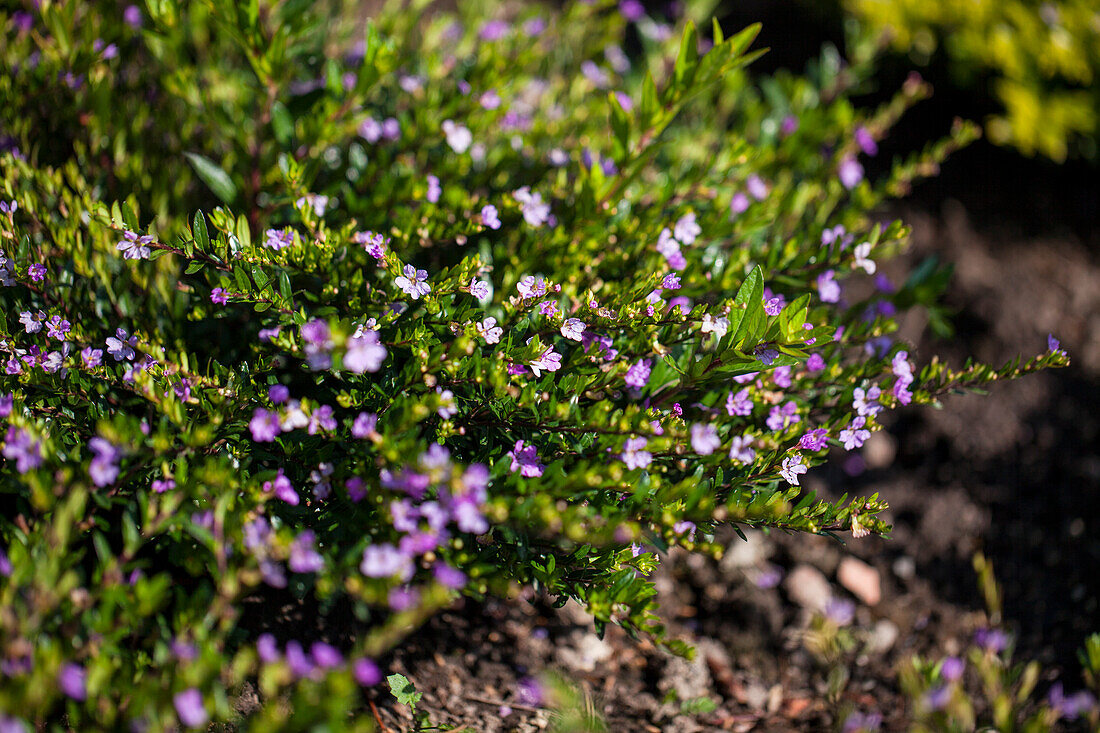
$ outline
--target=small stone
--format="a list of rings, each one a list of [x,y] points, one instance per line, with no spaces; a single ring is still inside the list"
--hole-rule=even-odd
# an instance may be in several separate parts
[[[908,556],[901,556],[895,560],[892,566],[892,570],[897,577],[903,580],[908,580],[914,577],[916,570],[916,564],[914,559]]]
[[[873,432],[870,438],[866,441],[863,452],[864,459],[868,467],[872,469],[886,468],[892,464],[897,451],[897,443],[895,438],[885,431]]]
[[[784,586],[791,599],[800,606],[814,611],[823,612],[827,603],[832,596],[832,589],[824,574],[811,566],[802,564],[795,567],[785,580]]]
[[[882,619],[876,623],[872,629],[868,642],[868,652],[875,654],[881,654],[890,650],[896,641],[899,635],[899,629],[896,624],[886,619]]]
[[[867,605],[874,606],[881,600],[881,584],[878,571],[869,565],[853,557],[846,557],[841,562],[838,569],[838,579],[841,584]]]

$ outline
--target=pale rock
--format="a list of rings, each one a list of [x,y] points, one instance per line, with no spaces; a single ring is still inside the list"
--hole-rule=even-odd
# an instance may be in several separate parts
[[[853,557],[845,557],[838,566],[837,576],[840,583],[868,606],[875,606],[881,599],[881,584],[878,571],[869,565]]]

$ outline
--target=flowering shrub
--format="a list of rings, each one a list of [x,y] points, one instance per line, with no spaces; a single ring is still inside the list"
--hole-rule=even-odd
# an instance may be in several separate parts
[[[947,278],[932,262],[893,282],[878,267],[905,248],[905,225],[878,221],[872,212],[976,134],[970,124],[870,181],[861,164],[905,108],[928,94],[915,78],[882,110],[857,111],[847,97],[871,64],[756,80],[746,73],[755,27],[728,37],[716,26],[703,37],[689,21],[679,35],[637,11],[599,3],[489,18],[460,3],[457,14],[386,10],[365,24],[340,2],[150,2],[119,11],[113,2],[43,2],[32,11],[0,14],[6,72],[0,79],[0,269],[4,511],[0,568],[3,722],[13,731],[64,719],[70,727],[157,730],[227,720],[261,729],[369,726],[358,691],[383,679],[376,658],[455,596],[509,595],[521,584],[585,606],[597,620],[663,639],[648,575],[669,545],[715,554],[718,524],[861,536],[888,532],[879,496],[819,500],[799,482],[831,453],[859,450],[886,410],[1068,362],[1055,341],[1038,357],[999,368],[920,360],[893,337],[900,315],[918,306],[942,321],[935,299]],[[287,595],[321,618],[339,603],[357,620],[342,636],[276,626],[256,608]],[[232,699],[249,682],[263,702],[242,721]],[[638,53],[620,48],[627,22],[638,30]]]

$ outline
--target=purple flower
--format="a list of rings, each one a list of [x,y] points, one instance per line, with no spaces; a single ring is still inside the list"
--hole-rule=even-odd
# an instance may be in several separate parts
[[[529,676],[520,679],[517,684],[517,697],[520,703],[531,706],[541,706],[546,696],[541,683],[536,679]]]
[[[792,400],[781,406],[777,405],[773,406],[766,421],[767,426],[770,430],[777,431],[785,429],[790,425],[795,423],[800,422],[801,418],[798,414],[798,405]]]
[[[718,436],[716,426],[709,424],[696,423],[691,426],[691,442],[693,450],[700,455],[710,455],[720,446],[721,442]]]
[[[365,548],[360,566],[361,573],[367,577],[384,578],[396,576],[406,579],[413,575],[413,567],[411,559],[389,543],[370,545]]]
[[[767,185],[757,174],[751,174],[746,181],[746,189],[750,195],[758,201],[762,201],[768,196],[769,190]]]
[[[790,484],[795,486],[799,485],[799,475],[804,474],[808,471],[808,467],[803,463],[803,457],[799,453],[795,453],[784,458],[780,472],[781,476]]]
[[[433,574],[437,582],[447,588],[454,590],[460,590],[466,585],[467,579],[466,575],[457,569],[445,564],[438,564],[433,567]]]
[[[395,283],[400,289],[415,300],[430,293],[432,288],[427,283],[428,272],[424,270],[418,270],[410,265],[405,265],[403,269],[404,275],[396,278]]]
[[[525,445],[524,440],[518,440],[515,444],[513,450],[506,454],[511,460],[510,471],[514,473],[518,470],[523,477],[539,477],[543,475],[545,467],[539,460],[536,447],[532,445]]]
[[[19,319],[28,334],[40,332],[46,315],[43,311],[39,311],[35,313],[29,311],[25,311],[20,313]]]
[[[53,315],[49,320],[47,326],[47,335],[51,338],[64,341],[71,329],[71,323],[57,315]]]
[[[940,685],[932,688],[928,690],[924,697],[924,702],[931,711],[939,711],[945,708],[950,700],[951,695],[951,691],[949,687]]]
[[[437,176],[428,174],[426,177],[427,184],[426,199],[428,202],[433,204],[437,203],[441,195],[442,191],[440,180]]]
[[[665,289],[675,290],[681,288],[681,280],[679,276],[673,273],[670,273],[664,277],[661,287]]]
[[[141,27],[143,19],[141,11],[136,5],[128,5],[123,12],[123,21],[132,28],[136,29]]]
[[[257,442],[273,442],[277,436],[281,433],[281,428],[278,414],[267,410],[263,408],[255,408],[249,424],[249,427],[253,440]]]
[[[1061,349],[1059,340],[1055,338],[1052,334],[1048,334],[1047,343],[1049,352],[1053,354],[1059,354],[1065,356],[1066,354],[1065,350]]]
[[[637,21],[646,15],[644,6],[640,0],[620,0],[619,5],[619,10],[626,21]]]
[[[480,323],[474,324],[480,336],[485,340],[487,344],[494,344],[499,342],[504,330],[497,326],[497,322],[495,318],[490,316]]]
[[[839,433],[838,438],[843,443],[845,450],[851,450],[861,447],[870,436],[871,432],[864,428],[866,421],[865,417],[859,416],[854,419],[850,425]]]
[[[549,347],[535,360],[529,363],[529,365],[536,377],[541,376],[541,370],[552,372],[558,371],[561,367],[561,355],[554,351],[553,347]]]
[[[525,186],[513,192],[513,196],[521,205],[522,214],[527,224],[533,227],[540,227],[549,221],[550,215],[550,206],[542,200],[541,194],[537,192],[533,193]]]
[[[693,244],[702,230],[696,221],[696,216],[694,212],[689,212],[680,218],[675,224],[673,234],[676,240],[683,245],[689,245]]]
[[[505,36],[510,29],[510,25],[505,21],[498,19],[494,19],[484,23],[479,30],[479,38],[483,41],[490,42],[499,40]]]
[[[133,360],[136,354],[132,347],[138,342],[136,336],[129,336],[126,330],[120,328],[116,330],[116,337],[107,337],[106,342],[108,354],[112,356],[116,361]]]
[[[878,148],[877,143],[865,127],[861,126],[856,129],[854,137],[857,143],[865,154],[872,157],[877,156]]]
[[[347,342],[347,350],[343,359],[343,366],[353,373],[378,372],[388,353],[386,347],[379,342],[379,338],[376,332],[367,330],[361,336],[349,338]]]
[[[490,204],[484,206],[481,211],[482,224],[494,230],[500,229],[501,225],[501,221],[498,217],[498,212],[495,206]]]
[[[790,388],[792,384],[791,374],[792,370],[790,366],[783,366],[775,369],[771,374],[772,380],[776,386],[785,389]]]
[[[155,240],[151,235],[144,235],[140,236],[134,232],[126,230],[123,233],[123,239],[116,246],[116,250],[123,252],[124,259],[148,259],[151,254],[151,249],[147,246]]]
[[[749,388],[745,387],[740,390],[735,394],[731,391],[727,397],[726,406],[726,410],[729,416],[746,416],[751,414],[753,407],[752,402],[749,396]]]
[[[731,214],[735,216],[745,212],[749,207],[751,203],[749,199],[744,193],[738,192],[731,198],[730,207]]]
[[[381,673],[376,663],[372,660],[368,658],[360,658],[354,662],[352,667],[354,676],[357,682],[362,686],[367,687],[371,687],[378,684],[382,678]]]
[[[750,446],[753,442],[753,438],[747,434],[739,436],[735,436],[732,440],[729,456],[730,460],[739,462],[743,464],[750,464],[754,461],[756,456],[755,452]]]
[[[486,281],[474,278],[471,281],[467,289],[472,296],[479,300],[484,300],[490,297],[490,284]]]
[[[1060,717],[1069,720],[1075,720],[1086,715],[1096,707],[1096,700],[1090,692],[1083,690],[1069,696],[1065,696],[1062,683],[1056,682],[1051,688],[1048,694],[1048,700],[1051,707]]]
[[[45,266],[39,263],[36,263],[29,266],[28,270],[28,274],[33,281],[38,282],[44,281],[47,271]]]
[[[370,437],[375,432],[377,423],[377,415],[373,413],[360,412],[353,423],[351,431],[354,438],[363,439]]]
[[[271,664],[277,662],[280,657],[275,638],[271,633],[264,633],[257,638],[256,647],[258,655],[261,661],[266,664]]]
[[[546,285],[544,277],[540,275],[534,276],[529,275],[522,278],[517,284],[517,290],[524,300],[540,297],[546,294]]]
[[[319,668],[334,668],[342,666],[344,660],[338,649],[331,645],[321,641],[315,641],[311,646],[310,651],[313,661]]]
[[[21,475],[41,466],[43,462],[41,451],[41,443],[37,440],[33,439],[29,432],[24,429],[13,426],[9,426],[3,449],[3,454],[6,459],[16,461],[16,469]]]
[[[311,436],[321,431],[328,431],[335,430],[337,424],[333,416],[333,408],[328,405],[321,405],[310,413],[307,431]]]
[[[806,366],[807,371],[814,373],[824,370],[826,365],[822,356],[818,353],[814,353],[807,359]]]
[[[974,639],[975,644],[987,651],[996,654],[1003,652],[1008,645],[1009,639],[1006,633],[1000,629],[987,629],[983,628],[975,632]]]
[[[965,663],[961,658],[951,656],[944,659],[942,663],[940,672],[942,677],[946,680],[953,682],[959,680],[962,676],[965,669]]]
[[[0,418],[6,418],[10,416],[13,408],[13,393],[10,392],[5,395],[0,396]]]
[[[86,686],[86,671],[80,666],[74,663],[65,663],[60,668],[57,679],[58,685],[64,694],[76,701],[84,701],[87,695]]]
[[[270,228],[265,231],[265,246],[277,251],[293,245],[294,241],[294,232],[288,228],[280,230]]]
[[[621,460],[625,463],[628,469],[632,470],[649,466],[652,461],[652,454],[644,450],[647,445],[647,439],[640,437],[627,439],[624,443],[622,452],[620,455]]]
[[[282,469],[278,469],[277,475],[273,481],[264,482],[263,486],[264,492],[273,492],[276,497],[290,505],[294,506],[298,504],[300,499],[289,479],[285,475]]]
[[[627,370],[624,380],[627,386],[637,389],[642,389],[647,385],[651,372],[651,360],[639,360]]]
[[[846,718],[842,729],[842,733],[869,733],[880,730],[882,720],[881,715],[874,713],[862,714],[858,712],[854,712]]]
[[[865,417],[877,415],[883,407],[875,401],[881,394],[881,389],[873,384],[872,386],[866,389],[862,388],[855,388],[853,395],[853,407],[859,416]]]
[[[101,488],[110,484],[117,478],[119,471],[116,461],[121,457],[121,451],[105,439],[98,437],[94,437],[88,441],[88,447],[95,455],[89,466],[89,475],[95,485]]]
[[[788,136],[794,133],[799,128],[799,122],[798,118],[792,115],[788,115],[782,120],[780,131],[783,136]]]
[[[767,315],[772,316],[778,316],[782,310],[784,304],[782,296],[776,296],[767,300],[765,303],[764,309]]]
[[[836,303],[840,300],[841,289],[839,283],[834,279],[835,273],[832,269],[826,271],[817,278],[817,287],[821,301],[827,303]]]
[[[847,626],[853,622],[855,613],[855,605],[852,601],[842,598],[832,597],[826,603],[824,609],[825,616],[831,621],[840,626]]]
[[[173,701],[178,717],[182,725],[189,728],[198,728],[204,726],[210,718],[205,706],[200,691],[195,688],[190,688],[174,695]]]
[[[88,369],[98,366],[102,363],[103,351],[100,349],[94,349],[90,347],[86,347],[81,351],[81,355],[84,367]]]
[[[864,170],[861,164],[853,157],[846,157],[839,163],[837,175],[839,179],[844,187],[849,190],[853,189],[863,180],[864,174]]]
[[[823,428],[819,428],[810,431],[801,436],[799,443],[799,448],[812,451],[818,451],[825,447],[827,442],[828,431]]]
[[[291,544],[289,553],[288,566],[291,571],[298,573],[308,573],[320,571],[324,566],[324,558],[315,550],[315,536],[313,532],[305,529]]]
[[[564,337],[576,341],[581,341],[586,325],[583,321],[575,318],[570,318],[565,320],[561,327],[560,331]]]
[[[210,295],[210,299],[213,304],[224,305],[227,303],[227,291],[219,287],[213,289]]]

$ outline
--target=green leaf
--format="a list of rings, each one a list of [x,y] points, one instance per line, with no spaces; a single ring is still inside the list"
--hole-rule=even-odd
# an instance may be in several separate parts
[[[185,155],[199,177],[219,199],[228,204],[233,202],[237,195],[237,190],[230,176],[211,160],[199,154],[187,152]]]
[[[684,30],[678,55],[674,69],[674,79],[676,85],[681,92],[691,85],[698,63],[698,44],[697,31],[694,22],[689,20]]]
[[[272,107],[272,130],[276,140],[281,146],[285,147],[289,145],[292,140],[294,132],[294,125],[292,117],[286,107],[282,102],[276,101]]]
[[[193,222],[193,233],[195,242],[200,252],[209,252],[210,240],[205,218],[201,210],[196,212]]]
[[[201,261],[196,260],[189,263],[185,271],[185,274],[193,274],[199,271],[203,268],[205,263]]]
[[[387,676],[387,682],[391,692],[400,704],[413,708],[417,702],[421,699],[423,693],[417,692],[413,683],[404,676],[397,673]]]

